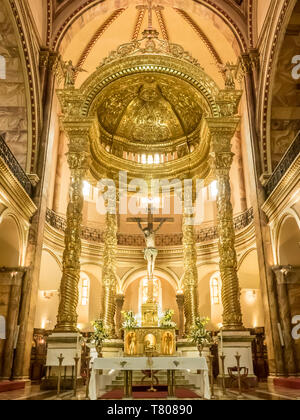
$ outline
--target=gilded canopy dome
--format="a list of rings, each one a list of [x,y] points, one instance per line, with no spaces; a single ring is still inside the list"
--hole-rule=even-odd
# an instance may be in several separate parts
[[[136,151],[136,148],[158,150],[167,147],[174,147],[175,151],[178,143],[188,144],[197,135],[204,110],[203,97],[189,84],[177,78],[171,76],[139,74],[133,77],[123,78],[110,85],[102,92],[98,110],[98,117],[101,129],[102,140],[114,142],[119,142],[123,145],[123,149]]]

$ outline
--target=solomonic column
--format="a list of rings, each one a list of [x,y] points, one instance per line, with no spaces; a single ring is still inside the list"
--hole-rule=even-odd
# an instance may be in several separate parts
[[[184,278],[183,282],[184,286],[184,309],[186,322],[185,325],[185,332],[188,333],[190,329],[195,323],[196,318],[198,315],[198,303],[197,288],[198,282],[197,259],[197,254],[194,231],[194,226],[190,224],[190,220],[191,216],[189,216],[185,213],[183,217],[183,238],[184,260]]]
[[[71,174],[69,192],[69,201],[67,209],[67,226],[65,232],[65,248],[63,256],[63,272],[60,289],[60,301],[55,332],[66,332],[68,333],[77,332],[77,308],[79,296],[78,286],[80,278],[81,235],[82,213],[84,201],[83,192],[83,181],[89,166],[90,153],[89,152],[89,129],[78,127],[67,131],[70,141],[68,155],[68,162]]]
[[[104,322],[111,334],[111,338],[115,336],[115,324],[116,302],[115,303],[117,282],[116,271],[116,267],[117,237],[118,228],[117,221],[117,215],[108,212],[106,216],[106,228],[104,242],[103,265],[102,279],[104,292],[103,301],[103,316]]]
[[[242,319],[239,282],[237,272],[237,257],[235,247],[235,233],[233,217],[233,209],[231,201],[230,171],[232,164],[234,155],[231,151],[231,141],[240,119],[232,116],[231,118],[225,118],[207,119],[211,135],[211,166],[217,181],[218,187],[217,207],[218,213],[219,248],[220,266],[220,270],[222,282],[222,301],[224,309],[223,316],[223,326],[224,330],[232,330],[241,331],[244,329]]]

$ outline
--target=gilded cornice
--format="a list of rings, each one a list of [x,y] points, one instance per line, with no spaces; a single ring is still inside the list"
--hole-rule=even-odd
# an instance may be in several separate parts
[[[19,182],[13,175],[1,157],[0,158],[0,186],[4,194],[7,198],[8,203],[12,205],[17,211],[20,214],[25,218],[25,220],[29,221],[35,213],[37,209],[34,203],[31,199],[27,194],[24,189]]]

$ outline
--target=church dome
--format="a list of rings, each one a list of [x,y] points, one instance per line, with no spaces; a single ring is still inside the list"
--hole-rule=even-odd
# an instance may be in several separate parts
[[[176,150],[178,144],[188,144],[195,135],[199,141],[199,128],[203,113],[203,98],[191,85],[174,77],[159,75],[142,75],[124,78],[107,87],[102,93],[98,111],[101,135],[101,141],[122,144],[122,150],[133,152],[146,149],[158,153],[167,147],[170,152]]]

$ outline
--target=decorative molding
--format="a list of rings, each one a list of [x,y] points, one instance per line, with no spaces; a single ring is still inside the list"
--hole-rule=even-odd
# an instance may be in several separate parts
[[[78,75],[78,69],[82,67],[92,49],[95,45],[96,43],[117,18],[127,9],[122,8],[124,9],[119,9],[113,12],[105,21],[95,33],[91,39],[88,43],[81,55],[76,66],[76,69],[74,77],[76,78]]]
[[[169,36],[165,20],[163,13],[164,8],[161,6],[156,6],[155,9],[156,14],[160,27],[163,37],[164,40],[169,42]]]
[[[272,46],[268,61],[268,66],[266,72],[266,78],[264,81],[264,93],[263,98],[264,98],[262,111],[260,111],[263,119],[262,124],[262,151],[261,149],[262,157],[262,164],[263,172],[266,174],[270,173],[270,166],[269,168],[270,161],[269,157],[270,155],[270,151],[268,141],[268,120],[271,103],[272,95],[272,85],[271,81],[272,75],[275,70],[275,55],[278,48],[278,44],[280,40],[279,35],[283,27],[284,20],[290,4],[290,0],[285,0],[280,13],[273,39]]]
[[[46,47],[49,47],[50,45],[52,33],[53,21],[53,1],[51,0],[47,0],[47,30],[46,43]]]
[[[175,10],[183,19],[187,21],[187,22],[197,34],[205,45],[213,57],[216,63],[219,64],[223,64],[223,62],[217,51],[215,49],[213,45],[210,41],[209,39],[203,31],[195,21],[183,10],[175,8]]]
[[[173,247],[182,246],[183,233],[177,233],[179,234],[156,235],[156,243],[158,247]],[[195,239],[196,243],[201,243],[214,241],[218,239],[218,226],[211,226],[200,230],[195,231]],[[128,246],[138,248],[144,246],[144,236],[139,234],[134,235],[122,234],[118,233],[118,246]],[[234,222],[235,231],[238,232],[248,227],[254,221],[254,213],[252,207],[245,212],[235,217]],[[105,231],[85,226],[83,226],[82,229],[81,238],[89,242],[104,243],[104,237]],[[66,228],[66,219],[48,208],[46,218],[46,222],[52,227],[63,233]]]
[[[198,0],[194,2],[202,4],[220,16],[228,25],[231,29],[239,45],[241,52],[247,51],[247,43],[243,34],[237,23],[234,20],[228,13],[215,2],[211,0],[205,0],[200,2]],[[67,29],[69,24],[74,20],[81,16],[87,8],[93,7],[103,2],[103,0],[88,0],[81,5],[68,16],[60,27],[56,33],[52,43],[52,47],[56,50],[58,50],[61,41],[64,33]],[[241,10],[237,6],[236,9]]]
[[[24,56],[27,72],[26,70],[26,75],[28,82],[29,86],[30,104],[30,118],[29,117],[30,123],[28,132],[28,136],[32,135],[31,136],[31,153],[30,168],[30,172],[34,173],[36,164],[38,143],[38,127],[39,121],[35,95],[36,87],[34,82],[33,73],[30,69],[32,68],[31,58],[29,53],[30,49],[24,32],[22,23],[18,8],[14,0],[9,0],[9,3],[14,16],[18,31],[22,47],[22,52]]]
[[[147,6],[137,6],[137,9],[138,11],[136,20],[132,37],[132,41],[138,40],[140,32],[142,24],[143,23],[147,8],[145,7]]]

